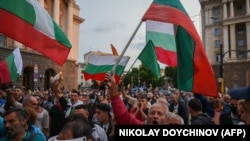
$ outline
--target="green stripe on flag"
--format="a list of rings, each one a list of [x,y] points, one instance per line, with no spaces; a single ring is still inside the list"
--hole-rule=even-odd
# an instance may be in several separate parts
[[[147,31],[146,34],[146,41],[148,42],[149,40],[153,41],[154,45],[157,46],[161,47],[166,50],[175,51],[176,51],[176,45],[174,36],[172,35],[156,32],[151,31]]]
[[[63,44],[64,45],[68,48],[71,48],[72,46],[67,37],[65,34],[57,24],[54,20],[53,22],[55,35],[56,40]]]
[[[34,25],[36,20],[36,17],[34,7],[29,3],[25,0],[0,0],[0,9],[5,9],[5,10],[10,12],[24,20],[32,25]]]
[[[112,70],[112,69],[114,65],[110,65],[98,66],[91,64],[87,64],[86,69],[85,67],[84,72],[86,72],[90,74],[105,73]],[[126,68],[123,66],[118,65],[116,68],[115,74],[121,75],[122,74],[124,69]]]
[[[157,4],[168,6],[170,6],[180,10],[184,12],[188,15],[185,9],[181,3],[180,0],[154,0],[153,2]]]
[[[17,72],[17,68],[15,63],[14,60],[15,57],[13,53],[9,55],[6,59],[6,61],[8,66],[9,72],[12,82],[18,80],[16,79],[20,76],[19,75]]]

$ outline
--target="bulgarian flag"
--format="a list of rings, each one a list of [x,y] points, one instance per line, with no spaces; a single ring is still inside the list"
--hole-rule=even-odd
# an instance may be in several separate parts
[[[175,39],[176,40],[177,62],[177,73],[178,87],[180,90],[193,92],[209,96],[216,97],[218,96],[218,90],[214,73],[210,63],[206,54],[204,48],[203,44],[195,28],[193,23],[189,17],[186,11],[179,0],[154,0],[144,15],[142,19],[144,21],[148,20],[157,21],[161,22],[174,24],[177,28]]]
[[[176,46],[174,34],[174,25],[169,23],[156,21],[148,20],[146,22],[146,42],[150,41],[149,40],[153,41],[153,45],[154,44],[157,56],[157,60],[162,63],[168,66],[172,67],[176,67],[177,65]]]
[[[37,0],[0,0],[0,20],[1,18],[0,27],[0,32],[16,40],[29,47],[34,49],[43,54],[54,61],[60,65],[63,65],[66,60],[71,48],[71,44],[65,34],[62,30],[53,20],[46,11],[40,4]]]
[[[103,81],[104,79],[105,74],[110,71],[111,71],[119,57],[120,56],[112,55],[93,54],[89,54],[87,64],[83,71],[83,73],[86,81],[87,80],[91,79],[94,80],[98,80]],[[117,66],[115,72],[115,76],[116,82],[119,82],[121,76],[130,58],[131,57],[125,56],[123,56],[123,57]]]
[[[142,63],[143,64],[155,75],[158,80],[160,77],[160,69],[159,65],[157,61],[157,57],[155,49],[155,45],[153,44],[151,40],[149,40],[144,48],[138,57],[138,58]]]
[[[18,78],[22,73],[23,64],[21,55],[20,50],[21,49],[17,48],[9,55],[8,55],[6,59],[0,63],[0,83],[7,83],[16,81]]]

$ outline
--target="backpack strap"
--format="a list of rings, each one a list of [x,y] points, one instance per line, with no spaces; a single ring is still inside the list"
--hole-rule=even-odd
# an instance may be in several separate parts
[[[37,135],[33,132],[32,132],[28,139],[28,141],[34,141],[35,135]]]

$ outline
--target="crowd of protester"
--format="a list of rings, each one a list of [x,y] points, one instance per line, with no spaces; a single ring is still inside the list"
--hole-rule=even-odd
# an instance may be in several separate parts
[[[141,89],[139,88],[137,92],[125,87],[122,82],[118,84],[110,74],[106,74],[105,79],[105,83],[106,89],[92,89],[88,90],[74,89],[68,92],[59,89],[59,82],[52,91],[37,91],[30,93],[20,86],[10,87],[0,90],[0,141],[5,141],[9,140],[18,141],[22,140],[29,141],[33,140],[40,141],[72,140],[114,141],[115,124],[128,125],[151,125],[155,124],[164,125],[246,125],[250,124],[250,87],[234,90],[230,93],[221,94],[217,97],[208,97],[202,94],[182,91],[173,88],[160,91],[156,88]]]

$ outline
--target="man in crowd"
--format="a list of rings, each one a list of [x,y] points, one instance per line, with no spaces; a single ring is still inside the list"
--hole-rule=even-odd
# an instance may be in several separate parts
[[[244,110],[247,110],[243,113],[242,113],[241,117],[243,118],[243,123],[244,121],[246,125],[250,125],[250,86],[245,86],[247,87],[235,88],[229,91],[229,95],[232,97],[239,99],[243,99],[246,101],[244,102],[246,109]]]
[[[118,124],[122,124],[124,125],[129,124],[133,124],[142,125],[146,123],[137,119],[131,114],[128,111],[126,107],[122,101],[118,92],[117,84],[116,84],[114,76],[109,73],[108,72],[105,76],[105,83],[109,90],[109,93],[111,97],[112,103],[112,107],[115,119],[115,120],[117,123]],[[151,125],[156,124],[163,125],[168,124],[168,119],[167,115],[169,111],[165,105],[161,103],[155,103],[150,107],[147,119],[147,124]]]

